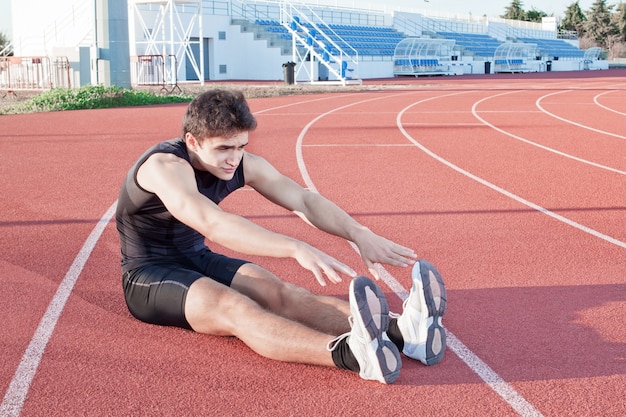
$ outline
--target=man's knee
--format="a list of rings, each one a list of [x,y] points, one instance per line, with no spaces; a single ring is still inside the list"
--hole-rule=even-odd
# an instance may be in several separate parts
[[[230,288],[217,283],[207,278],[203,278],[195,282],[189,289],[185,305],[185,316],[194,331],[207,334],[227,336],[235,335],[239,320],[243,317],[247,317],[260,307],[250,299],[238,293]]]

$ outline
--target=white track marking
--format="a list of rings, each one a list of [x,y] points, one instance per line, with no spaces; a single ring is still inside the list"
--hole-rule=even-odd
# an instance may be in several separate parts
[[[574,221],[551,211],[543,207],[522,198],[500,187],[461,168],[436,154],[414,139],[404,128],[401,121],[402,116],[407,110],[416,105],[429,100],[428,99],[417,102],[404,109],[398,114],[397,121],[398,128],[407,139],[428,155],[457,172],[506,196],[520,203],[549,216],[570,226],[622,248],[626,249],[626,243],[610,236],[604,234]]]
[[[598,133],[609,136],[612,136],[621,139],[626,139],[625,136],[605,131],[587,126],[561,117],[554,114],[548,111],[541,106],[541,101],[548,97],[567,92],[571,92],[566,90],[548,94],[539,98],[536,102],[536,106],[544,112],[552,117],[562,121],[569,124]]]
[[[447,346],[474,372],[494,391],[522,416],[527,417],[539,417],[543,415],[537,410],[525,399],[501,378],[498,374],[476,355],[453,334],[446,328],[446,338]],[[376,268],[379,275],[386,283],[399,297],[403,301],[407,298],[409,294],[395,278],[383,267],[379,264],[376,264]]]
[[[507,383],[491,368],[468,348],[454,335],[447,330],[447,346],[497,394],[523,417],[539,417],[543,415]],[[357,102],[337,108],[320,115],[307,124],[300,133],[296,146],[297,162],[304,181],[310,190],[318,192],[309,174],[302,155],[303,139],[310,127],[325,116],[348,107],[379,99],[391,97],[387,96]],[[376,264],[375,266],[380,277],[393,292],[402,300],[406,299],[408,293],[395,277],[388,272],[382,265]],[[443,95],[426,99],[420,102],[456,95],[464,92]],[[358,254],[358,249],[354,243],[350,243]],[[398,124],[403,134],[408,136],[402,127]],[[404,111],[398,117],[398,123],[401,115]]]
[[[608,93],[613,92],[616,90],[612,90],[610,91],[606,91],[595,96],[594,99],[594,103],[600,107],[608,111],[610,111],[623,116],[626,116],[626,113],[615,110],[602,104],[598,101],[598,98]]]
[[[317,121],[337,111],[359,104],[391,97],[404,96],[402,95],[416,94],[412,90],[411,92],[389,95],[380,96],[373,98],[351,103],[331,110],[325,113],[319,115],[309,122],[303,129],[298,137],[296,145],[296,153],[297,163],[302,177],[304,181],[311,190],[316,190],[311,179],[307,169],[302,152],[303,147],[303,140],[306,133]],[[461,92],[456,92],[438,96],[439,97],[446,97],[468,93],[470,91],[463,91]]]
[[[0,416],[7,417],[18,417],[25,402],[27,394],[44,352],[60,316],[78,278],[97,242],[114,214],[117,203],[114,203],[95,226],[77,255],[57,290],[41,320],[22,358],[6,392],[0,408]]]
[[[547,151],[584,164],[622,175],[626,175],[626,171],[624,171],[587,160],[568,154],[546,146],[537,143],[511,133],[496,126],[483,119],[478,113],[477,108],[480,104],[492,98],[512,93],[513,92],[507,92],[498,94],[483,98],[472,105],[472,113],[480,122],[494,130],[495,130],[514,139]],[[552,116],[551,114],[547,113],[548,115]]]
[[[325,148],[334,147],[386,147],[384,148],[393,147],[412,147],[415,145],[409,144],[313,144],[309,145],[303,145],[303,147],[323,147]]]
[[[261,110],[254,112],[255,115],[262,114],[266,112],[273,111],[280,109],[286,108],[302,104],[328,100],[336,98],[340,98],[350,96],[348,95],[335,95],[331,96],[327,96],[315,99],[312,99],[290,103],[283,105]]]

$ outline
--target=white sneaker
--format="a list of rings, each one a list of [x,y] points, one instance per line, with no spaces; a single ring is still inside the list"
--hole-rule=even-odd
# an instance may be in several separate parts
[[[427,365],[433,365],[441,361],[444,355],[446,347],[446,333],[441,321],[442,317],[445,313],[447,298],[445,286],[441,275],[433,265],[426,261],[420,260],[414,264],[412,271],[412,287],[408,296],[403,305],[403,312],[398,318],[398,326],[402,334],[404,341],[403,353],[409,357],[416,359]]]
[[[369,380],[377,380],[382,383],[388,384],[394,382],[399,376],[401,365],[401,358],[398,349],[387,337],[386,332],[389,322],[389,315],[388,304],[383,292],[375,283],[368,278],[360,276],[351,281],[349,295],[351,315],[349,319],[352,328],[350,332],[338,337],[328,345],[331,351],[338,340],[347,337],[347,343],[359,364],[361,378]]]

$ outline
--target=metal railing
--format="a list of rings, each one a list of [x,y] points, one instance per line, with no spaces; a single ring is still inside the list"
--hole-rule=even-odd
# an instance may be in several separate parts
[[[161,91],[171,93],[175,90],[181,91],[177,81],[177,60],[175,55],[141,55],[131,57],[131,84],[139,86],[152,86],[161,87]]]
[[[60,87],[67,88],[71,88],[71,68],[67,57],[50,57],[46,56],[18,57],[10,56],[12,57],[0,57],[0,89],[9,90],[43,90]]]

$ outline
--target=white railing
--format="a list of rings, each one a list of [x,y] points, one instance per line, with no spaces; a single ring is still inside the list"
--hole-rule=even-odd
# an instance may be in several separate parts
[[[7,90],[43,90],[60,87],[71,88],[71,70],[68,58],[64,57],[32,56],[30,57],[0,57],[0,89]]]

